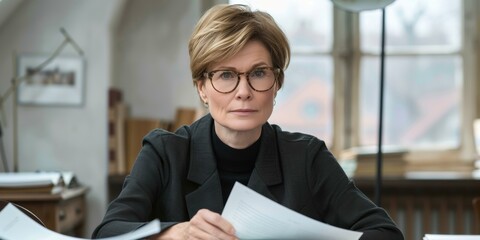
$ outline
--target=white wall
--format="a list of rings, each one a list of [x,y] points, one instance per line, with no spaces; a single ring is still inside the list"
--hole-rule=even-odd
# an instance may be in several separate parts
[[[129,105],[133,116],[167,119],[173,119],[176,108],[182,106],[197,107],[201,106],[190,76],[188,53],[188,39],[195,24],[203,11],[213,4],[222,1],[206,0],[201,1],[181,0],[172,1],[164,0],[85,0],[81,1],[69,0],[24,0],[17,9],[0,27],[0,95],[10,86],[10,80],[14,73],[12,58],[14,51],[18,53],[50,54],[64,39],[59,30],[63,26],[85,52],[86,71],[84,104],[79,107],[18,106],[18,125],[19,171],[58,170],[73,171],[77,174],[79,181],[90,187],[87,199],[89,209],[85,237],[89,237],[94,228],[103,218],[107,204],[107,92],[109,85],[123,89],[125,102]],[[5,133],[3,138],[10,167],[13,160],[12,99],[8,99],[4,105],[5,119],[1,119]],[[76,55],[74,49],[68,46],[63,53],[67,55]]]
[[[195,24],[204,12],[213,5],[228,2],[228,0],[204,0],[200,1],[184,0],[128,0],[123,12],[114,28],[114,60],[112,85],[123,90],[125,102],[130,106],[130,116],[136,117],[173,120],[177,107],[184,107],[203,108],[193,84],[189,67],[188,41]]]
[[[76,173],[80,182],[90,187],[87,199],[89,209],[85,236],[90,236],[93,229],[101,220],[106,208],[107,189],[106,185],[107,133],[106,129],[107,117],[107,90],[111,76],[110,67],[111,35],[109,31],[110,22],[122,1],[114,0],[85,0],[81,1],[69,0],[44,0],[40,1],[26,0],[17,9],[3,24],[0,29],[0,93],[3,94],[9,86],[13,71],[12,55],[15,51],[20,54],[28,53],[49,55],[64,39],[59,30],[63,26],[85,52],[86,66],[84,103],[81,107],[18,106],[18,127],[19,171],[49,170],[70,170]],[[4,140],[7,157],[12,165],[13,154],[12,107],[12,99],[8,99],[4,106],[5,118],[6,122]],[[62,54],[75,55],[74,49],[68,46]]]
[[[192,81],[189,68],[188,47],[188,40],[193,29],[200,16],[200,1],[182,0],[171,1],[167,0],[143,0],[139,1],[128,1],[118,24],[114,30],[115,40],[113,85],[123,90],[124,100],[130,107],[131,116],[146,118],[167,119],[174,119],[175,108],[179,106],[192,107],[200,107],[200,102]]]

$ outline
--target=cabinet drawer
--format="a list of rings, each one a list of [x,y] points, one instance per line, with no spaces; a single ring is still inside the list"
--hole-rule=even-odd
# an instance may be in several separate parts
[[[58,207],[57,212],[57,227],[58,225],[57,231],[62,232],[69,232],[73,230],[73,227],[82,222],[85,217],[85,211],[86,213],[85,204],[85,198],[77,198],[75,199],[71,199],[64,202]]]

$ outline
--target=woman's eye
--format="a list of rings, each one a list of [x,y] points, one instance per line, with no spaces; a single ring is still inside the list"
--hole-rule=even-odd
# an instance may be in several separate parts
[[[255,69],[250,75],[251,77],[260,78],[265,76],[265,70],[263,69]]]
[[[235,74],[233,72],[229,71],[225,71],[220,73],[220,78],[226,80],[236,79],[235,78]]]

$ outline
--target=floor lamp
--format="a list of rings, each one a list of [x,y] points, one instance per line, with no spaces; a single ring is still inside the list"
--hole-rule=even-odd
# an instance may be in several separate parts
[[[370,10],[380,9],[382,10],[381,33],[381,42],[380,65],[380,96],[379,103],[378,144],[378,148],[376,166],[375,198],[375,203],[379,206],[381,206],[381,199],[382,177],[382,158],[383,154],[382,149],[383,117],[383,110],[384,88],[384,63],[385,55],[384,51],[385,45],[385,7],[396,0],[332,0],[335,6],[341,9],[352,12],[358,12]]]
[[[79,46],[70,36],[64,28],[61,28],[60,31],[64,37],[64,40],[47,59],[40,64],[34,68],[34,70],[25,75],[19,76],[13,75],[16,76],[12,78],[10,87],[0,96],[0,113],[1,113],[3,122],[5,122],[3,108],[3,104],[9,97],[11,94],[13,97],[13,142],[14,146],[13,159],[13,172],[18,172],[18,161],[17,138],[17,99],[17,94],[18,87],[21,83],[37,73],[41,72],[47,65],[59,55],[67,44],[70,44],[80,56],[83,56],[83,51]],[[5,172],[10,172],[7,161],[3,141],[2,121],[0,121],[0,154]],[[15,63],[16,59],[13,59],[14,64]]]

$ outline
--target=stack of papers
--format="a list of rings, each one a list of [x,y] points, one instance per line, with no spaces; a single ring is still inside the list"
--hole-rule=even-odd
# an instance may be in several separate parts
[[[423,240],[480,240],[480,235],[448,235],[430,234],[426,234],[423,238]]]
[[[21,172],[17,173],[0,173],[0,188],[7,188],[30,187],[38,187],[52,185],[57,185],[62,181],[62,175],[59,173],[47,173],[25,172]]]
[[[14,173],[0,173],[0,193],[47,193],[55,194],[60,192],[66,188],[72,188],[80,186],[73,172],[16,172]]]
[[[61,173],[57,172],[44,172],[40,173],[34,172],[19,172],[15,173],[0,173],[0,193],[6,194],[11,193],[48,193],[55,194],[61,192],[64,188],[64,183],[63,178]]]

